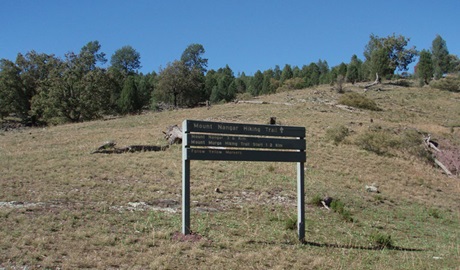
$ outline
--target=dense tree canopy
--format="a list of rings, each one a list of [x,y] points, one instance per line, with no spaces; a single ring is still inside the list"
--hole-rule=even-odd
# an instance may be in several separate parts
[[[418,54],[414,47],[407,48],[410,39],[403,36],[395,34],[382,38],[372,34],[364,50],[365,61],[360,60],[356,55],[352,56],[349,63],[341,63],[330,68],[326,60],[320,60],[299,66],[285,64],[282,70],[279,65],[265,70],[258,70],[252,75],[247,76],[244,72],[235,76],[231,68],[227,65],[216,70],[207,70],[209,60],[204,57],[205,49],[201,44],[193,43],[186,47],[179,60],[168,63],[166,67],[160,69],[158,75],[154,72],[144,74],[138,72],[141,67],[140,54],[132,47],[128,45],[116,50],[111,57],[109,67],[104,67],[107,62],[106,56],[97,40],[89,42],[77,53],[69,52],[61,58],[51,55],[31,51],[24,54],[19,53],[14,61],[0,58],[0,118],[12,115],[19,117],[25,122],[35,124],[41,122],[48,123],[74,122],[95,119],[109,113],[134,113],[162,102],[179,107],[195,106],[202,101],[227,102],[240,97],[254,96],[311,87],[321,84],[332,84],[338,81],[355,83],[375,78],[376,72],[381,77],[392,78],[396,70],[405,72]],[[433,41],[431,50],[422,50],[417,67],[417,75],[424,83],[428,83],[434,75],[437,80],[447,73],[460,72],[460,61],[457,55],[450,55],[445,41],[438,35]]]

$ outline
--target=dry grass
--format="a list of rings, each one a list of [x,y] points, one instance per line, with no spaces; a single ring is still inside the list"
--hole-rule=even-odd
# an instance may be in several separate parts
[[[375,101],[382,111],[344,110],[334,105],[341,96],[325,86],[312,89],[298,90],[260,97],[264,101],[278,104],[227,104],[214,106],[209,110],[202,108],[154,113],[111,120],[0,133],[0,203],[0,254],[0,267],[57,268],[131,268],[172,269],[177,268],[248,269],[454,269],[459,266],[460,244],[460,185],[458,179],[445,177],[440,171],[408,152],[396,151],[389,155],[379,155],[362,149],[354,143],[359,136],[378,126],[386,130],[413,129],[432,134],[432,138],[447,138],[455,145],[460,146],[460,94],[428,88],[409,88],[395,87],[386,91],[363,93],[366,97]],[[164,152],[129,153],[118,155],[89,154],[93,149],[106,140],[115,140],[119,146],[138,144],[164,144],[162,131],[172,124],[179,124],[185,119],[253,123],[266,123],[272,115],[283,125],[306,126],[307,133],[306,201],[319,194],[339,199],[354,221],[347,221],[338,213],[311,205],[307,206],[307,244],[297,243],[295,231],[285,225],[296,216],[295,164],[273,163],[193,161],[191,166],[192,182],[192,229],[198,236],[188,241],[177,240],[174,236],[181,226],[180,208],[181,192],[181,148],[176,145]],[[350,135],[336,145],[326,138],[327,130],[340,126],[347,127]],[[393,246],[380,250],[374,250],[376,236],[391,237]],[[378,183],[381,193],[366,193],[364,185]],[[349,90],[362,93],[361,89],[351,86],[344,86]],[[223,193],[214,192],[217,186]]]

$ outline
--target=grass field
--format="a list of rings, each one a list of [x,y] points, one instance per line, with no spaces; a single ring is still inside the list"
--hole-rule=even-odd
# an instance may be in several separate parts
[[[74,268],[129,269],[431,269],[460,269],[460,178],[446,176],[414,148],[405,147],[402,139],[408,130],[431,134],[432,139],[447,141],[460,148],[460,93],[441,91],[432,88],[388,87],[381,92],[363,90],[347,84],[348,91],[359,92],[376,103],[380,111],[343,108],[335,105],[340,96],[326,86],[259,97],[265,104],[230,103],[204,108],[149,113],[110,120],[0,132],[0,269]],[[305,126],[307,131],[306,200],[306,243],[298,242],[295,228],[296,212],[296,164],[287,163],[191,161],[192,236],[184,237],[179,234],[181,227],[181,146],[175,145],[163,152],[148,152],[107,155],[90,153],[106,140],[115,140],[119,146],[140,144],[166,145],[162,132],[170,125],[179,124],[185,119],[261,124],[266,124],[273,115],[281,125]],[[332,210],[316,206],[312,200],[329,196],[341,204]],[[366,193],[365,185],[378,184],[380,193]],[[348,132],[335,141],[336,129]]]

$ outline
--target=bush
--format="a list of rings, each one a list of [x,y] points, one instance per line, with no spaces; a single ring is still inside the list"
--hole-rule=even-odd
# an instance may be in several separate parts
[[[322,205],[321,201],[323,200],[321,196],[317,194],[315,195],[314,195],[310,201],[310,204],[317,206],[322,206]]]
[[[363,95],[358,93],[350,92],[352,93],[347,93],[341,96],[339,99],[338,103],[341,104],[357,108],[371,110],[375,111],[379,111],[381,110],[373,100],[367,98]]]
[[[448,77],[437,80],[431,82],[430,85],[431,87],[436,88],[442,90],[454,92],[460,92],[460,77],[450,76],[446,76]]]
[[[390,147],[394,147],[398,145],[398,141],[394,137],[393,135],[386,131],[382,130],[378,131],[373,131],[367,132],[359,136],[355,142],[359,147],[365,150],[376,153],[378,155],[383,155],[388,153]]]
[[[379,233],[375,233],[370,236],[370,238],[371,242],[379,248],[381,249],[386,248],[390,248],[394,246],[393,240],[391,239],[391,235],[387,235]]]
[[[332,141],[335,145],[337,145],[343,141],[349,134],[349,132],[348,128],[342,125],[339,126],[327,129],[326,132],[326,138],[328,141]]]
[[[331,203],[331,209],[335,212],[339,213],[345,221],[352,222],[354,221],[351,215],[350,211],[348,211],[345,207],[343,202],[339,200],[333,200]]]

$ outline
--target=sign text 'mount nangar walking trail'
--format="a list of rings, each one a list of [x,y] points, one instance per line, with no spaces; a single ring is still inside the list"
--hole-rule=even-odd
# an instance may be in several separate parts
[[[306,161],[306,155],[305,151],[306,147],[305,136],[306,132],[304,127],[269,125],[262,125],[185,120],[183,123],[182,162],[183,166],[182,197],[182,234],[190,234],[190,160],[247,161],[297,162],[297,191],[298,203],[297,207],[298,213],[298,232],[299,240],[304,240],[305,235],[304,196],[304,164]]]

